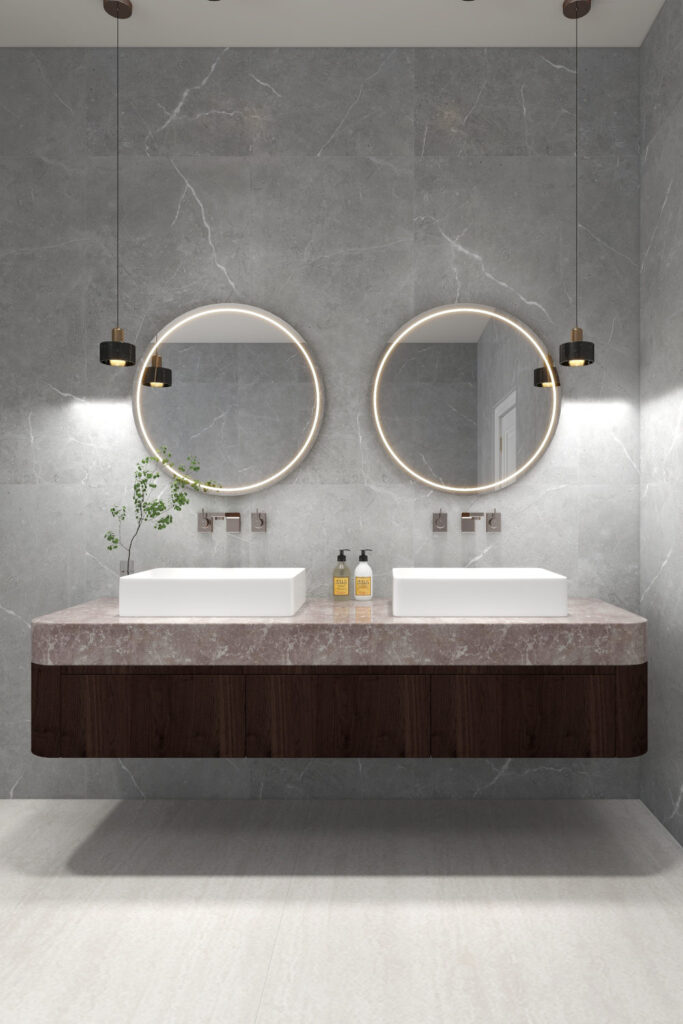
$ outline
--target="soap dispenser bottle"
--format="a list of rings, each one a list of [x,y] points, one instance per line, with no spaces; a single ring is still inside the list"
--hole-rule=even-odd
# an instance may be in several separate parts
[[[333,571],[333,597],[336,601],[350,598],[350,570],[346,563],[346,555],[349,549],[340,549],[337,562]]]
[[[373,595],[373,571],[368,561],[367,552],[373,549],[362,549],[359,557],[359,561],[355,569],[354,576],[354,596],[357,601],[368,601],[372,599]]]

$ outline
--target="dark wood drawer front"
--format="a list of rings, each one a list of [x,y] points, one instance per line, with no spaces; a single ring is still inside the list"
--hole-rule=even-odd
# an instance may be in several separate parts
[[[432,676],[432,723],[431,752],[433,757],[615,757],[616,747],[615,670],[550,668],[501,669],[470,669],[454,675],[441,674]]]
[[[96,668],[85,672],[66,669],[61,672],[61,757],[244,757],[244,680],[242,676],[225,675],[193,669],[184,671]]]
[[[615,695],[616,713],[616,757],[632,757],[639,756],[647,752],[648,744],[648,668],[646,664],[638,666],[623,666],[616,669]]]
[[[47,757],[412,757],[523,757],[528,758],[635,757],[647,751],[647,665],[623,667],[358,667],[227,667],[34,667],[32,693],[32,753]]]
[[[424,675],[408,675],[393,671],[373,673],[329,669],[323,672],[311,671],[295,674],[248,675],[246,682],[246,751],[248,757],[429,757],[429,678]]]
[[[34,755],[46,757],[60,757],[62,748],[61,735],[61,703],[62,695],[60,670],[52,667],[32,665],[31,707],[31,748]]]

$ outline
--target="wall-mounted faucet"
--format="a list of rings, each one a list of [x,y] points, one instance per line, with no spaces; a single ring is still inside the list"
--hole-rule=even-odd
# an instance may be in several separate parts
[[[502,532],[502,513],[497,512],[494,507],[494,512],[486,514],[486,533],[498,533]]]
[[[448,514],[440,509],[438,513],[432,513],[432,531],[436,533],[445,533],[448,529]]]
[[[258,510],[255,512],[251,513],[251,528],[252,532],[263,533],[267,532],[267,513]]]
[[[204,508],[198,514],[198,532],[213,532],[214,525],[214,521],[220,519],[225,519],[227,532],[241,532],[241,514],[237,512],[207,512]]]
[[[502,515],[494,509],[493,512],[481,513],[483,512],[463,512],[461,515],[461,533],[475,533],[476,520],[485,519],[487,533],[498,533],[502,532]]]
[[[461,533],[474,533],[475,531],[476,521],[484,518],[484,512],[463,512],[461,515]]]

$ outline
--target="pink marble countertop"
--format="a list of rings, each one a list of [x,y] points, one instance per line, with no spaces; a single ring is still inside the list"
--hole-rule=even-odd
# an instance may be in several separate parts
[[[117,598],[103,598],[37,618],[32,622],[32,661],[44,665],[507,665],[636,665],[647,661],[646,620],[621,608],[594,599],[570,599],[567,618],[394,618],[389,600],[336,604],[329,600],[311,600],[295,616],[276,618],[120,618]]]

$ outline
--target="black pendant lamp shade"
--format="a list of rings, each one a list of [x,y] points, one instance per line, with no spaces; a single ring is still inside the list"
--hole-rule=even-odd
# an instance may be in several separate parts
[[[118,326],[119,322],[120,232],[120,108],[119,67],[120,63],[119,36],[119,21],[130,17],[132,13],[132,0],[103,0],[104,10],[116,20],[116,224],[116,327],[112,329],[112,341],[102,342],[99,347],[100,363],[118,368],[133,366],[136,362],[136,350],[135,345],[124,341],[124,330]]]
[[[172,370],[162,366],[162,358],[157,355],[153,355],[149,366],[144,371],[142,381],[143,386],[154,388],[166,388],[172,386]]]
[[[571,341],[560,345],[560,361],[561,365],[573,368],[587,366],[593,364],[595,360],[595,349],[593,343],[583,339],[583,329],[576,327],[571,331]]]
[[[136,359],[136,350],[135,345],[124,341],[124,332],[122,328],[117,327],[112,329],[112,340],[109,342],[104,342],[100,344],[100,362],[114,367],[123,367],[135,365]]]
[[[534,370],[534,386],[540,388],[560,387],[560,381],[557,369],[553,364],[552,369],[552,376],[545,365]]]

